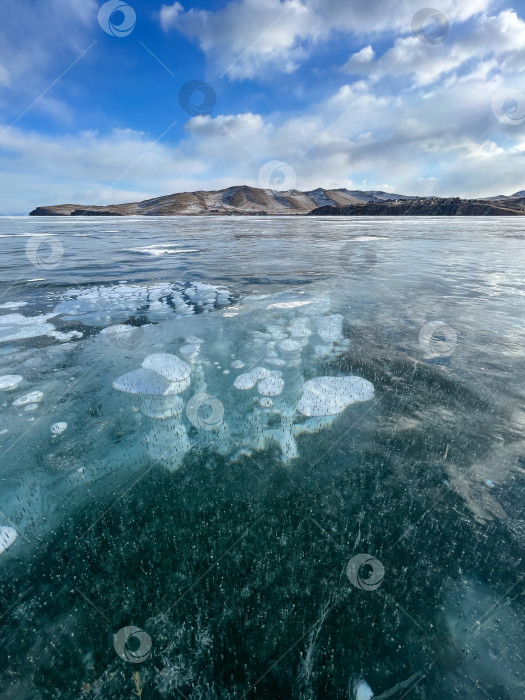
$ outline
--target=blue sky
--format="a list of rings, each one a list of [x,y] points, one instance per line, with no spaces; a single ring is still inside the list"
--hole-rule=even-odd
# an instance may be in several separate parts
[[[5,213],[24,213],[40,204],[125,202],[181,191],[220,188],[235,184],[266,186],[277,181],[300,190],[327,187],[391,190],[404,193],[471,196],[510,193],[525,188],[525,5],[501,0],[442,0],[413,28],[414,18],[423,5],[413,0],[239,0],[179,2],[116,2],[99,13],[104,3],[91,0],[4,0],[0,44],[0,205]],[[199,113],[200,91],[194,89],[191,108],[180,107],[179,90],[190,81],[202,81],[214,106]]]

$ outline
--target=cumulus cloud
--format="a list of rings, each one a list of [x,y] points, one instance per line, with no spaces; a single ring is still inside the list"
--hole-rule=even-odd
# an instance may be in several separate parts
[[[429,45],[412,36],[397,39],[393,47],[375,61],[373,56],[365,57],[363,53],[365,49],[351,56],[344,69],[349,73],[374,78],[387,74],[392,77],[398,76],[410,76],[415,85],[422,86],[431,84],[466,65],[469,72],[476,69],[478,63],[487,58],[494,59],[493,66],[498,66],[503,70],[508,69],[525,70],[525,24],[513,10],[507,10],[496,16],[481,16],[471,29],[450,41],[445,40],[440,45]]]
[[[325,41],[335,32],[354,35],[410,33],[412,16],[421,8],[420,0],[407,0],[401,4],[386,0],[376,0],[373,4],[366,0],[345,1],[340,0],[232,0],[223,7],[214,11],[193,9],[185,10],[180,2],[163,6],[160,12],[161,25],[165,32],[175,29],[197,42],[212,64],[218,66],[218,73],[226,73],[230,79],[266,79],[269,73],[292,73],[308,54],[308,44]],[[441,0],[441,9],[451,21],[463,21],[486,10],[493,0]],[[361,57],[369,61],[373,58],[370,49]]]

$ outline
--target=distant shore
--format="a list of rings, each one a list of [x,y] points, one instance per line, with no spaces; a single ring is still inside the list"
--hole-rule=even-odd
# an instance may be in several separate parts
[[[519,192],[511,196],[497,196],[484,199],[473,199],[426,197],[388,193],[381,191],[367,191],[340,189],[331,190],[321,188],[304,192],[296,190],[281,191],[243,186],[237,186],[215,191],[201,191],[173,194],[139,202],[103,206],[99,205],[64,204],[38,207],[30,212],[30,216],[224,216],[288,216],[301,215],[324,216],[328,215],[349,216],[517,216],[525,215],[525,192]]]

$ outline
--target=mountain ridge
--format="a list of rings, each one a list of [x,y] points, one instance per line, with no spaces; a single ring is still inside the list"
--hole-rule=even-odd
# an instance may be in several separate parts
[[[374,190],[370,191],[319,188],[302,192],[298,190],[279,191],[240,185],[217,190],[175,193],[138,202],[109,205],[93,205],[67,204],[40,206],[30,212],[30,216],[134,216],[259,215],[287,216],[311,214],[315,215],[334,214],[341,209],[341,215],[371,215],[391,212],[398,215],[402,210],[404,215],[432,215],[438,211],[459,210],[466,212],[485,211],[495,214],[501,211],[503,215],[525,215],[525,191],[518,191],[515,195],[476,199],[425,197],[397,194]],[[460,201],[463,205],[459,207],[450,203]],[[482,215],[465,213],[464,215]],[[480,204],[474,208],[473,203]]]

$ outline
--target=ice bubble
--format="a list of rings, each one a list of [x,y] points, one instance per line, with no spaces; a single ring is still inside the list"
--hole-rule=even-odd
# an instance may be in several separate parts
[[[0,316],[0,342],[4,342],[20,340],[48,335],[54,332],[56,328],[51,324],[47,320],[54,317],[58,314],[53,313],[32,317],[26,317],[20,314],[15,313]]]
[[[302,346],[299,342],[289,339],[283,341],[279,344],[279,348],[284,352],[289,353],[295,353],[301,351]]]
[[[12,405],[17,408],[31,404],[37,404],[42,400],[44,396],[43,392],[35,391],[22,396],[15,400]]]
[[[192,368],[189,364],[174,355],[166,353],[157,353],[146,357],[142,364],[142,368],[155,372],[171,382],[174,389],[176,384],[178,391],[175,393],[180,393],[190,386],[191,381],[190,377]]]
[[[358,680],[354,685],[353,690],[353,700],[370,700],[375,696],[371,688],[366,681],[362,680]]]
[[[19,375],[5,375],[0,377],[0,391],[9,391],[17,387],[19,383],[23,380],[23,377]]]
[[[339,314],[335,314],[330,316],[316,319],[317,332],[324,342],[333,342],[342,339],[342,334],[343,316]]]
[[[121,376],[113,382],[113,388],[118,391],[131,394],[150,396],[167,396],[174,395],[179,392],[173,390],[173,383],[164,377],[151,370],[141,368]]]
[[[304,382],[303,393],[298,405],[298,409],[301,414],[308,417],[315,417],[335,415],[343,411],[351,404],[370,400],[374,395],[374,386],[366,380],[355,376],[345,377],[321,377]]]
[[[279,396],[282,392],[284,388],[284,382],[281,378],[272,376],[261,380],[258,384],[258,390],[261,395],[269,397],[275,396]]]
[[[283,340],[287,338],[287,334],[283,331],[283,329],[277,326],[268,326],[268,330],[270,333],[272,338],[276,340]]]
[[[61,342],[67,342],[73,339],[79,339],[83,337],[83,333],[76,331],[64,332],[56,331],[52,331],[49,335],[57,340]]]
[[[27,405],[26,405],[24,409],[24,411],[29,412],[37,410],[39,406],[39,404],[35,403],[31,403]]]
[[[231,363],[231,367],[234,369],[240,369],[244,368],[245,364],[241,361],[239,360],[237,360]]]
[[[323,314],[329,311],[330,307],[330,300],[325,297],[320,297],[311,300],[309,304],[298,308],[298,312],[303,315],[308,316],[312,316],[318,314]]]
[[[290,334],[294,337],[307,337],[312,334],[309,321],[307,318],[301,318],[293,321],[292,322],[289,327]]]
[[[180,347],[179,350],[180,354],[189,358],[195,357],[199,352],[200,348],[199,345],[186,344]]]
[[[257,367],[252,370],[252,374],[254,374],[258,380],[265,379],[272,376],[277,377],[281,376],[281,373],[277,371],[273,371],[263,367]]]
[[[330,355],[332,352],[332,347],[328,345],[317,345],[314,347],[314,351],[316,355],[323,357]]]
[[[313,302],[309,300],[307,301],[296,301],[282,302],[271,304],[265,308],[269,309],[291,309],[309,305]]]
[[[253,388],[257,382],[257,378],[251,373],[245,373],[240,375],[235,379],[234,383],[234,387],[239,390],[248,390]]]
[[[248,390],[253,388],[257,382],[272,376],[279,376],[279,373],[262,367],[256,367],[248,373],[241,374],[236,379],[234,383],[234,387],[240,390]]]
[[[271,398],[264,396],[260,398],[259,403],[263,408],[272,408],[274,404]]]
[[[68,425],[66,422],[58,422],[54,424],[50,428],[52,435],[57,436],[61,434],[67,429]]]
[[[186,343],[192,345],[196,345],[200,346],[204,343],[203,339],[196,336],[191,336],[185,338]]]
[[[281,367],[287,366],[286,365],[286,361],[283,360],[278,358],[273,358],[271,357],[266,360],[266,363],[274,366]]]
[[[16,531],[13,527],[1,526],[0,529],[0,555],[4,552],[14,543],[18,536]]]
[[[228,302],[229,294],[227,290],[200,283],[187,286],[181,283],[168,284],[164,283],[145,285],[137,285],[121,282],[115,285],[102,285],[81,290],[70,289],[63,294],[55,309],[57,313],[66,315],[87,325],[100,326],[123,323],[127,321],[139,311],[147,316],[151,322],[161,321],[174,315],[176,317],[191,315],[195,313],[194,305],[202,306],[206,310],[212,310],[216,307],[222,307]]]

